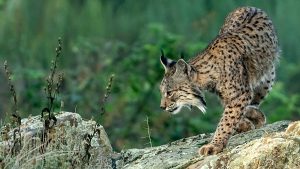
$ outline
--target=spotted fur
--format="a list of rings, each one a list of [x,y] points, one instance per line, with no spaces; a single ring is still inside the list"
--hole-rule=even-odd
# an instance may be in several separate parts
[[[242,7],[235,10],[226,17],[225,22],[216,38],[211,42],[205,50],[187,62],[182,59],[174,61],[166,57],[162,53],[161,61],[165,69],[165,74],[160,86],[161,96],[161,108],[172,113],[176,113],[180,111],[181,107],[197,106],[204,113],[206,105],[202,91],[207,90],[216,93],[221,99],[224,109],[223,115],[219,123],[211,143],[203,146],[198,152],[203,155],[215,154],[221,152],[226,145],[230,136],[238,132],[244,132],[252,129],[261,127],[265,122],[265,115],[259,110],[259,106],[262,100],[271,89],[275,78],[275,65],[279,58],[279,48],[276,33],[273,24],[265,12],[260,9],[253,7]]]

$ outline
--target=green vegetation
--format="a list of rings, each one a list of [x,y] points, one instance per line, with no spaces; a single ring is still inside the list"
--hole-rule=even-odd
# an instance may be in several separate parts
[[[0,0],[0,62],[8,61],[10,68],[13,72],[12,81],[15,86],[18,103],[18,112],[21,117],[26,117],[30,114],[35,115],[39,114],[48,101],[43,90],[55,47],[57,38],[62,37],[62,53],[64,57],[60,58],[58,74],[64,73],[64,80],[60,87],[60,92],[56,99],[63,101],[63,111],[79,112],[86,119],[93,118],[105,127],[115,149],[134,148],[149,146],[148,131],[147,124],[149,124],[153,147],[162,144],[181,138],[201,133],[214,131],[221,114],[222,109],[217,97],[210,94],[206,95],[208,106],[207,114],[203,115],[197,110],[185,111],[178,115],[172,116],[160,110],[159,105],[160,99],[159,84],[163,74],[163,69],[159,62],[160,51],[162,47],[166,54],[174,59],[178,59],[182,53],[186,59],[193,57],[207,45],[217,34],[226,15],[236,7],[250,5],[264,9],[271,16],[277,30],[282,50],[281,60],[277,70],[278,74],[278,80],[271,93],[263,104],[262,109],[266,114],[269,122],[286,119],[296,120],[300,118],[300,67],[300,48],[297,41],[300,36],[298,17],[298,8],[300,1],[294,0],[281,1],[277,0],[270,1],[252,0],[241,1],[197,0],[186,1],[176,0],[160,0],[142,1],[116,0],[112,1],[98,0],[85,1],[81,0],[22,1],[16,0]],[[0,92],[0,115],[1,121],[9,118],[9,114],[14,111],[9,89],[3,68],[0,78],[1,87]],[[115,74],[110,94],[107,100],[103,98],[106,92],[105,87],[111,74]],[[61,106],[59,101],[53,105],[57,112]]]

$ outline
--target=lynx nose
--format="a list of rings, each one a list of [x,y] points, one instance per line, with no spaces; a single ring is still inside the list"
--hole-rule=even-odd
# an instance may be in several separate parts
[[[160,105],[160,108],[164,110],[166,109],[166,106],[162,105]]]
[[[160,108],[164,110],[166,109],[166,105],[164,101],[161,101]]]
[[[167,105],[166,102],[165,98],[162,98],[160,102],[160,108],[164,110],[166,110]]]

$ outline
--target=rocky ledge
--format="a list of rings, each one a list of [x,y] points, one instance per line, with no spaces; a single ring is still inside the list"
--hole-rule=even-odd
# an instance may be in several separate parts
[[[212,134],[203,134],[183,139],[164,145],[156,147],[141,149],[132,149],[121,151],[122,158],[117,161],[117,168],[134,169],[177,169],[181,168],[196,169],[232,169],[239,168],[255,169],[259,168],[263,169],[267,168],[276,169],[295,169],[300,168],[300,122],[279,121],[272,124],[268,124],[261,128],[236,135],[230,138],[227,148],[222,153],[205,157],[197,155],[198,148],[207,143],[212,139]]]

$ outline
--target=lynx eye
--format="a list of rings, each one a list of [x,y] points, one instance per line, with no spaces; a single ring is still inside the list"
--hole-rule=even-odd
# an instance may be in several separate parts
[[[166,94],[166,96],[170,98],[171,97],[174,95],[174,91],[173,94],[171,91],[167,91]]]

